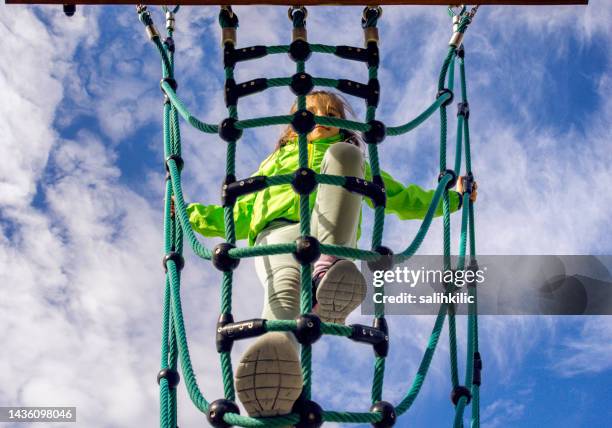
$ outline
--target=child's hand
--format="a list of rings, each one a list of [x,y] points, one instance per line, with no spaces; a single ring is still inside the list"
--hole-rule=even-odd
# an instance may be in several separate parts
[[[472,185],[472,192],[470,196],[470,200],[473,202],[476,202],[477,196],[477,183],[475,180]],[[459,176],[457,182],[457,186],[456,188],[458,193],[462,194],[464,193],[463,178],[462,176]]]

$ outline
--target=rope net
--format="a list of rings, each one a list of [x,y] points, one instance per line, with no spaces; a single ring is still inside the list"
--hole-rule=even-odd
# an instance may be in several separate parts
[[[163,78],[160,85],[164,94],[163,125],[166,178],[164,221],[164,266],[166,270],[160,373],[160,427],[171,428],[177,427],[177,405],[178,363],[191,400],[213,426],[274,427],[290,426],[317,427],[324,422],[369,423],[376,427],[389,427],[412,406],[424,382],[444,324],[448,317],[452,399],[455,410],[454,427],[463,427],[465,407],[471,404],[471,427],[479,427],[479,395],[481,360],[478,351],[477,303],[469,304],[465,381],[461,385],[459,379],[454,304],[441,304],[430,337],[411,387],[400,402],[394,405],[382,400],[385,368],[389,337],[383,304],[377,302],[372,326],[320,322],[312,312],[311,261],[303,257],[306,251],[379,263],[386,259],[387,266],[403,262],[415,254],[427,233],[437,208],[442,200],[444,270],[451,269],[450,210],[449,189],[453,186],[462,167],[462,152],[465,157],[465,183],[472,183],[467,94],[462,38],[476,11],[453,13],[454,32],[438,78],[438,93],[432,104],[414,119],[400,126],[386,126],[376,119],[380,85],[377,78],[379,59],[377,22],[383,11],[378,7],[365,7],[362,22],[366,48],[308,44],[305,26],[307,13],[305,7],[290,7],[289,17],[293,24],[293,41],[290,45],[235,47],[238,18],[228,5],[221,7],[219,18],[223,38],[227,116],[219,125],[205,123],[192,115],[177,94],[174,76],[174,10],[165,9],[167,36],[163,41],[146,6],[138,6],[139,17],[161,57]],[[240,415],[236,402],[230,349],[234,340],[255,337],[270,331],[297,331],[301,328],[316,329],[315,334],[342,336],[373,345],[375,356],[370,410],[366,412],[324,410],[312,400],[312,343],[301,343],[303,391],[292,413],[275,417],[259,418]],[[386,136],[402,135],[414,129],[436,112],[440,114],[439,177],[432,201],[416,235],[406,248],[395,253],[382,245],[385,216],[385,193],[379,165],[378,146]],[[183,251],[185,238],[195,254],[211,262],[224,273],[221,288],[221,313],[217,326],[217,347],[221,362],[224,398],[211,402],[207,401],[197,383],[188,348],[180,296],[180,272],[184,264]],[[179,115],[193,127],[205,133],[217,134],[227,142],[226,177],[223,187],[225,242],[211,250],[201,244],[191,228],[181,186],[182,159]],[[234,322],[232,311],[233,270],[243,258],[292,252],[301,263],[300,317],[295,320],[274,320],[256,319]],[[341,186],[371,199],[375,210],[370,250],[321,244],[310,235],[309,191],[303,191],[305,180],[314,179],[314,183]],[[233,209],[237,197],[281,184],[291,184],[300,195],[300,237],[296,242],[237,248]],[[236,144],[245,129],[267,126],[291,124],[298,135],[299,169],[293,174],[235,179]],[[361,132],[367,146],[373,181],[316,173],[308,168],[307,135],[317,124]],[[364,122],[314,115],[306,110],[306,96],[314,86],[330,87],[365,100],[367,109]],[[239,120],[237,105],[241,97],[279,86],[289,86],[298,98],[296,114]],[[312,53],[330,54],[349,60],[362,62],[368,67],[368,82],[313,77],[306,73],[305,64]],[[296,65],[296,72],[292,77],[259,79],[236,84],[233,69],[238,63],[274,54],[288,54]],[[462,194],[461,227],[457,270],[465,267],[468,240],[470,261],[468,268],[477,269],[474,227],[474,209],[469,189]],[[453,99],[455,63],[459,65],[461,96],[458,112],[454,169],[447,169],[447,108]],[[476,287],[468,286],[469,295],[476,301]],[[454,284],[447,284],[447,294],[455,291]]]

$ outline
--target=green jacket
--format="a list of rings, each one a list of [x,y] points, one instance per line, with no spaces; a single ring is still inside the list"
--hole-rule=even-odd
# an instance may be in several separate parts
[[[273,220],[282,218],[292,221],[299,221],[299,196],[293,190],[290,184],[269,187],[261,191],[245,195],[237,199],[234,209],[236,239],[248,239],[250,245],[253,245],[258,234]],[[424,218],[433,196],[434,190],[426,191],[416,185],[405,186],[393,179],[388,173],[381,171],[386,193],[386,205],[385,212],[394,214],[403,220]],[[192,202],[187,208],[190,222],[194,230],[207,237],[224,237],[224,220],[223,207],[218,205],[204,205]],[[260,164],[259,168],[253,175],[263,175],[267,176],[293,173],[298,167],[298,158],[297,141],[292,141],[275,151]],[[323,139],[315,140],[308,144],[309,168],[319,173],[324,154],[331,145],[341,140],[340,135]],[[459,194],[451,191],[451,211],[456,211],[459,206]],[[365,179],[371,180],[372,176],[369,164],[365,164]],[[310,194],[310,208],[314,206],[316,191]],[[441,202],[436,212],[437,217],[443,213]],[[370,198],[364,198],[368,205],[373,206]]]

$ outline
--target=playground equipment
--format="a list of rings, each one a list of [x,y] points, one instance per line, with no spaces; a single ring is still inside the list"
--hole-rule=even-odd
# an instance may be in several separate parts
[[[446,318],[448,323],[451,377],[451,400],[455,409],[454,428],[462,428],[466,406],[471,405],[471,427],[480,427],[479,402],[482,362],[478,346],[477,303],[469,304],[467,350],[463,382],[460,382],[457,353],[455,313],[453,304],[441,304],[425,351],[411,387],[402,400],[395,405],[383,400],[383,383],[390,336],[382,304],[376,304],[372,326],[324,323],[312,311],[311,263],[322,254],[366,260],[376,269],[386,269],[413,256],[427,234],[437,206],[442,200],[444,269],[477,269],[473,205],[470,199],[474,177],[472,172],[467,91],[463,38],[479,7],[449,7],[453,29],[438,79],[438,91],[432,104],[413,120],[398,126],[389,126],[375,118],[381,87],[378,79],[379,53],[377,24],[383,11],[380,6],[365,6],[361,22],[366,47],[337,46],[309,43],[306,29],[307,5],[323,4],[315,0],[304,0],[289,8],[289,18],[293,25],[292,43],[288,45],[236,47],[238,17],[230,6],[221,6],[219,20],[222,30],[223,58],[225,69],[225,101],[229,115],[217,125],[203,122],[192,115],[178,96],[174,70],[174,45],[175,15],[180,8],[165,8],[167,37],[162,39],[146,6],[138,5],[137,11],[149,37],[159,52],[162,61],[163,123],[166,181],[164,224],[165,238],[163,263],[166,273],[163,321],[161,370],[157,377],[160,388],[160,425],[164,428],[177,427],[176,388],[179,382],[178,361],[191,400],[213,426],[278,427],[293,425],[302,428],[317,428],[325,422],[369,423],[378,428],[391,427],[413,404],[425,379]],[[403,251],[395,252],[382,245],[385,214],[385,190],[380,174],[378,148],[387,136],[397,136],[412,131],[437,111],[440,116],[439,169],[438,184],[429,210],[412,242]],[[235,400],[231,354],[233,341],[256,337],[270,331],[292,331],[301,344],[303,391],[291,414],[264,418],[241,416]],[[221,313],[217,323],[216,342],[221,361],[224,398],[210,402],[205,399],[197,384],[188,349],[180,297],[180,271],[184,267],[183,246],[185,238],[195,253],[223,272],[221,291]],[[211,250],[201,244],[191,229],[182,192],[181,173],[183,166],[179,114],[188,124],[205,133],[216,134],[227,143],[225,180],[222,186],[226,241]],[[274,320],[256,319],[235,322],[232,311],[232,272],[243,258],[292,252],[301,265],[301,315],[295,320]],[[312,345],[324,334],[346,337],[372,346],[375,356],[370,411],[356,412],[324,410],[312,398]],[[300,196],[300,239],[292,243],[236,248],[233,206],[239,196],[289,183]],[[371,199],[375,212],[370,250],[320,244],[310,233],[309,195],[319,184],[337,185]],[[244,130],[264,126],[288,124],[298,133],[299,167],[294,174],[237,179],[235,175],[235,156],[238,142]],[[317,124],[361,132],[367,145],[373,180],[319,174],[308,168],[307,135]],[[306,96],[315,86],[329,87],[364,100],[367,108],[364,122],[314,115],[306,109]],[[239,99],[273,87],[288,86],[296,96],[298,109],[294,114],[239,120],[237,106]],[[332,55],[366,64],[368,71],[368,83],[311,76],[304,67],[312,53]],[[289,77],[261,78],[239,83],[235,82],[234,69],[239,63],[275,54],[288,54],[296,65],[296,73]],[[458,265],[451,267],[449,191],[456,182],[465,156],[465,169]],[[456,150],[452,169],[447,167],[447,109],[454,99],[455,63],[459,65],[461,99],[458,104]],[[489,1],[479,4],[584,4],[588,1]],[[379,4],[445,4],[441,1],[413,1],[389,0]],[[78,3],[101,4],[124,4],[130,1],[89,1]],[[212,1],[187,0],[181,4],[216,4]],[[12,1],[7,3],[57,3],[56,1]],[[67,16],[75,13],[74,5],[63,5]],[[477,288],[472,284],[468,286],[469,295],[476,298]],[[290,2],[269,0],[268,4],[294,4]],[[258,2],[239,0],[233,4],[253,4]],[[454,284],[447,284],[447,293],[455,292]],[[469,239],[469,263],[465,263]],[[351,0],[341,4],[359,4]]]

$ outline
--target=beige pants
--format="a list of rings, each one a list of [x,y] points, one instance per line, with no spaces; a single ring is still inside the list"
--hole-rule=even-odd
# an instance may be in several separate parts
[[[319,185],[311,221],[311,234],[322,243],[355,247],[356,243],[356,236],[360,213],[362,196],[348,191],[341,187],[329,185]],[[294,319],[300,314],[300,266],[290,253],[255,258],[255,264],[257,275],[265,289],[265,298],[262,317],[266,319]],[[352,144],[344,143],[335,143],[328,149],[322,162],[321,173],[364,178],[364,160],[361,150]],[[273,222],[258,235],[255,245],[266,245],[284,243],[295,241],[300,235],[299,224],[283,220],[278,220]]]

